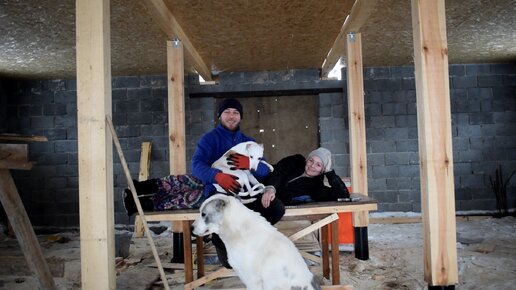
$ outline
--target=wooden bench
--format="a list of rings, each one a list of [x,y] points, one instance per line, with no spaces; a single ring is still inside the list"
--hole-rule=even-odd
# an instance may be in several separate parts
[[[377,210],[377,201],[362,195],[353,194],[354,197],[359,197],[360,201],[348,202],[318,202],[310,203],[294,206],[287,206],[285,214],[282,220],[306,220],[315,221],[312,225],[290,236],[290,240],[295,240],[315,230],[322,229],[320,233],[320,243],[322,251],[322,260],[323,276],[329,279],[330,267],[330,258],[331,260],[331,280],[333,285],[340,285],[339,251],[332,250],[330,257],[328,243],[328,225],[330,225],[331,233],[331,249],[339,249],[338,238],[338,213],[350,212],[354,214],[360,212],[364,212]],[[193,265],[191,235],[190,225],[199,215],[199,209],[186,209],[184,210],[178,210],[146,212],[145,217],[148,222],[157,222],[164,221],[177,222],[181,223],[183,234],[185,281],[184,289],[193,289],[202,285],[209,281],[222,276],[226,276],[232,271],[224,268],[205,276],[204,265],[203,240],[200,236],[196,238],[197,260],[197,280],[193,281]],[[310,258],[310,254],[302,253],[304,257]],[[366,240],[365,242],[362,246],[368,247]],[[136,228],[134,232],[139,232]]]

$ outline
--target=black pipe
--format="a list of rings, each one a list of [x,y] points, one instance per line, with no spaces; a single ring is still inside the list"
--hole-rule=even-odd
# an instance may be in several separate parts
[[[368,238],[367,227],[354,227],[354,245],[355,257],[358,259],[363,260],[367,260],[369,259]]]
[[[173,233],[173,256],[171,262],[174,263],[184,263],[184,250],[183,233]]]

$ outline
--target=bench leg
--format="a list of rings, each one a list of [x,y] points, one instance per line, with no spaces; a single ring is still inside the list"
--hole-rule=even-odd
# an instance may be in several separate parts
[[[191,238],[190,225],[190,221],[182,221],[183,232],[182,236],[183,236],[184,253],[184,257],[185,279],[185,283],[188,283],[193,281],[193,268],[192,249]]]
[[[184,253],[183,249],[186,244],[186,243],[182,242],[184,241],[184,235],[183,233],[179,233],[173,232],[172,234],[173,240],[173,244],[172,249],[173,247],[173,252],[172,263],[184,263]]]
[[[203,237],[196,237],[196,243],[197,263],[197,277],[198,279],[204,276],[205,275],[204,258],[204,246]]]
[[[354,241],[355,239],[354,246],[355,256],[357,259],[364,260],[368,260],[369,258],[368,240],[368,236],[367,227],[355,227],[354,230]]]
[[[326,225],[322,227],[320,232],[321,240],[320,242],[322,254],[322,260],[323,276],[327,279],[329,279],[329,260],[328,231],[328,225]]]
[[[331,223],[331,236],[332,266],[332,284],[335,285],[340,285],[340,257],[338,231],[338,219]]]

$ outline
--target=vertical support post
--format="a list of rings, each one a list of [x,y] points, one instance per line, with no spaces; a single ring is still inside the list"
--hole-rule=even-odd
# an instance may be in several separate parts
[[[186,149],[185,126],[185,112],[184,89],[184,51],[183,44],[178,38],[167,42],[167,61],[168,83],[168,107],[169,129],[169,148],[170,174],[186,174]],[[183,224],[176,222],[172,222],[173,236],[173,262],[180,263],[185,262],[184,258],[184,248],[192,242],[187,240],[183,233]],[[191,265],[191,259],[187,259],[186,263]],[[189,267],[185,263],[185,268]]]
[[[112,143],[106,127],[105,116],[112,114],[111,93],[110,24],[110,6],[108,0],[76,0],[76,7],[77,84],[79,188],[81,257],[81,271],[82,289],[116,289],[114,234],[113,168]]]
[[[412,0],[412,20],[414,43],[415,69],[417,96],[417,111],[419,144],[423,230],[424,243],[423,248],[424,273],[425,281],[431,286],[448,286],[458,283],[456,240],[455,200],[454,187],[451,116],[449,88],[448,55],[445,16],[445,0],[430,1]]]
[[[8,168],[6,169],[0,168],[0,201],[4,208],[8,217],[10,223],[15,233],[21,249],[26,259],[28,266],[35,275],[38,280],[39,289],[57,289],[48,266],[45,259],[27,214]]]
[[[363,76],[363,69],[361,39],[361,34],[352,32],[347,35],[347,78],[348,100],[349,132],[350,155],[351,161],[351,179],[353,183],[353,191],[368,196],[367,171],[366,133],[365,118]],[[357,228],[360,235],[355,235],[355,257],[362,260],[369,260],[368,249],[363,249],[368,247],[368,242],[360,239],[367,236],[367,227],[369,222],[368,211],[361,211],[353,214],[353,225],[357,234]]]

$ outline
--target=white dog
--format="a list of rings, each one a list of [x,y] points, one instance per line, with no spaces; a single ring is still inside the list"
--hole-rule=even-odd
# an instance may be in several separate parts
[[[304,260],[292,241],[282,234],[259,214],[249,209],[234,197],[221,194],[216,194],[204,201],[200,208],[200,217],[195,220],[192,226],[193,233],[198,236],[203,236],[215,233],[219,235],[226,247],[228,254],[228,261],[248,290],[292,290],[296,289],[311,290],[320,290],[321,288],[307,266]]]
[[[241,197],[252,197],[262,193],[265,187],[262,183],[259,182],[249,170],[231,170],[227,160],[227,157],[232,154],[238,153],[249,157],[249,163],[251,169],[257,170],[259,163],[263,163],[268,166],[272,173],[274,167],[263,160],[262,161],[264,149],[262,145],[252,141],[248,141],[237,144],[223,154],[218,160],[213,163],[211,167],[221,170],[221,171],[238,177],[237,183],[239,182],[242,190],[237,194]],[[226,192],[221,186],[215,183],[214,185],[218,192]],[[257,199],[255,198],[251,198],[247,199],[242,199],[242,203],[248,203]]]

